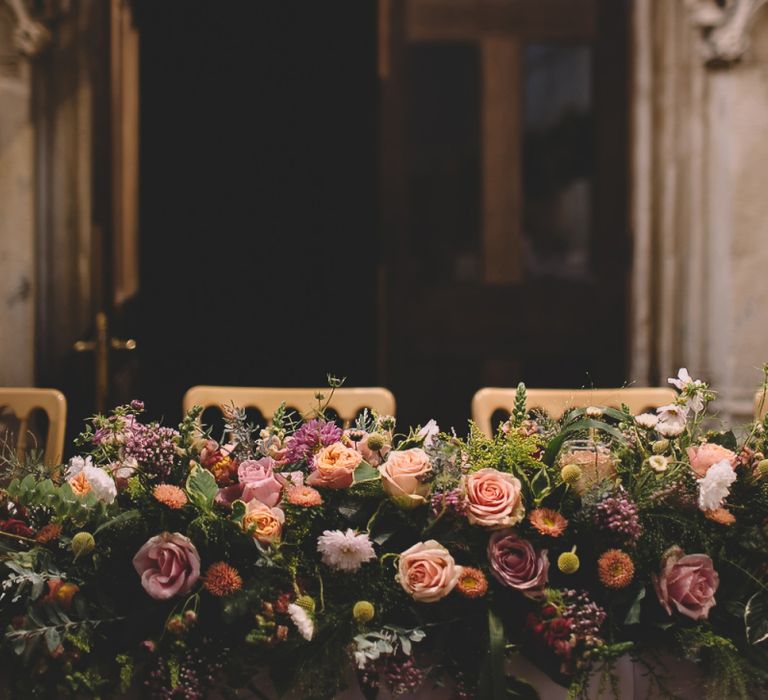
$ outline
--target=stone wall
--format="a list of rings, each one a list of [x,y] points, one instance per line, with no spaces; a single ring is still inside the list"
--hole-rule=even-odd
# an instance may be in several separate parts
[[[31,69],[29,63],[20,56],[11,39],[16,20],[6,5],[0,3],[0,386],[32,385],[34,381],[35,264],[34,225],[34,132],[31,115]]]

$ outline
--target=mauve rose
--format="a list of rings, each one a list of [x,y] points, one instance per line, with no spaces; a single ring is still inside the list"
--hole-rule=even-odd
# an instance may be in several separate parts
[[[493,575],[502,585],[519,590],[528,597],[536,599],[542,597],[544,589],[548,579],[548,571],[549,563],[546,549],[537,553],[529,541],[520,538],[511,528],[493,533],[489,540],[487,552]]]
[[[282,485],[275,476],[273,470],[275,463],[271,457],[265,457],[258,460],[245,460],[238,466],[238,481],[244,485],[242,499],[246,502],[256,499],[270,507],[276,506],[280,500],[282,489]]]
[[[383,490],[400,506],[404,508],[412,508],[426,503],[426,498],[429,494],[431,486],[425,479],[430,474],[432,467],[428,456],[425,451],[419,448],[391,452],[386,460],[379,468]]]
[[[485,527],[498,529],[512,526],[521,521],[525,513],[521,496],[521,482],[515,477],[492,468],[483,468],[462,478],[462,488],[465,498],[467,517],[470,523]]]
[[[653,576],[653,582],[659,601],[668,614],[672,615],[673,609],[694,620],[706,619],[711,608],[716,604],[715,595],[719,585],[719,577],[709,556],[702,554],[693,554],[687,555],[678,547],[672,547],[663,557],[661,574]]]
[[[322,448],[314,457],[314,470],[308,478],[306,483],[311,486],[338,489],[346,488],[352,485],[354,477],[354,471],[362,461],[362,455],[354,449],[346,446],[342,442],[337,442]]]
[[[447,549],[435,540],[431,540],[424,542],[419,542],[401,554],[399,559],[397,579],[405,591],[417,601],[426,603],[435,602],[448,595],[456,585],[460,576],[462,568],[457,566]]]
[[[164,532],[149,539],[139,550],[133,559],[134,568],[141,577],[142,586],[151,597],[160,600],[168,599],[176,595],[183,595],[189,592],[200,577],[200,557],[194,544],[186,537],[179,533]]]
[[[706,443],[700,446],[687,448],[687,453],[692,469],[698,477],[703,478],[711,466],[721,461],[726,460],[730,462],[735,467],[737,455],[730,450],[720,445],[710,443]]]

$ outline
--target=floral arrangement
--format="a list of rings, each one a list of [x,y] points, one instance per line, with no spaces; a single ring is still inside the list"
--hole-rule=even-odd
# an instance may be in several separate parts
[[[75,444],[80,455],[54,471],[37,464],[9,463],[0,502],[0,621],[4,630],[2,670],[13,697],[109,697],[134,690],[142,697],[194,699],[249,687],[260,669],[268,669],[276,690],[307,698],[331,698],[345,683],[345,669],[355,669],[363,694],[373,699],[384,686],[395,695],[438,684],[450,686],[456,698],[537,697],[534,689],[508,673],[507,655],[522,652],[576,696],[586,696],[589,677],[599,672],[610,683],[615,659],[627,654],[646,666],[659,697],[667,693],[663,653],[698,661],[710,696],[753,698],[768,689],[768,471],[766,422],[755,422],[738,441],[733,432],[714,428],[706,410],[715,393],[682,370],[672,382],[680,392],[675,403],[635,417],[627,409],[575,408],[559,421],[526,413],[526,388],[521,384],[510,417],[489,437],[470,424],[467,437],[441,431],[434,423],[397,433],[394,418],[365,412],[345,430],[328,418],[323,393],[311,418],[303,420],[281,408],[265,429],[249,424],[242,409],[225,408],[225,437],[217,441],[200,424],[200,409],[191,410],[177,430],[142,420],[143,406],[138,400],[92,419]]]

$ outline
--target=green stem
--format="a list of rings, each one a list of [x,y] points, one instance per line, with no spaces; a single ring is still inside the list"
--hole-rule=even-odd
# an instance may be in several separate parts
[[[27,542],[34,544],[40,544],[36,540],[31,538],[2,531],[0,531],[0,536],[4,536],[12,539],[19,540]]]
[[[380,502],[378,506],[368,521],[366,527],[366,531],[370,536],[373,525],[384,505],[389,502],[386,498]]]

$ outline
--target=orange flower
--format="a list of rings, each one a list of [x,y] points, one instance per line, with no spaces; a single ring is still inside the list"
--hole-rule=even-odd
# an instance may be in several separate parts
[[[236,466],[234,462],[230,457],[226,456],[214,464],[210,469],[214,476],[218,485],[222,487],[229,485],[233,482],[236,471]]]
[[[290,504],[307,507],[314,506],[322,505],[322,498],[320,492],[313,488],[308,486],[293,486],[288,489],[287,495],[287,499]]]
[[[553,537],[560,537],[568,526],[568,520],[557,511],[547,508],[540,508],[532,511],[529,515],[529,519],[532,525],[539,533]]]
[[[61,524],[57,523],[50,523],[41,528],[35,537],[36,541],[42,544],[46,544],[58,538],[62,530]]]
[[[157,501],[171,509],[179,509],[186,505],[188,500],[184,491],[180,488],[176,486],[168,484],[158,484],[153,491],[153,496]]]
[[[603,553],[598,561],[598,572],[601,583],[608,588],[615,589],[619,589],[624,588],[630,584],[634,576],[635,568],[631,558],[623,551],[616,549],[612,549]]]
[[[92,490],[91,485],[83,471],[81,471],[73,477],[68,482],[74,494],[78,496],[84,496]]]
[[[716,509],[704,511],[704,515],[709,519],[719,524],[729,526],[736,522],[735,516],[726,508],[721,507]]]
[[[487,579],[482,571],[476,568],[463,566],[456,586],[456,590],[467,598],[478,598],[484,596],[488,589],[488,583]]]
[[[77,592],[79,591],[79,587],[75,583],[66,582],[59,578],[55,578],[47,580],[48,589],[48,593],[42,600],[43,603],[54,603],[59,605],[63,610],[67,611],[71,608],[72,600]]]
[[[233,567],[222,561],[211,565],[207,571],[203,580],[205,588],[213,595],[217,597],[225,597],[233,594],[242,588],[242,579],[237,570]]]

